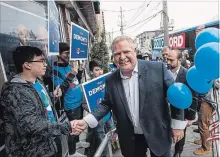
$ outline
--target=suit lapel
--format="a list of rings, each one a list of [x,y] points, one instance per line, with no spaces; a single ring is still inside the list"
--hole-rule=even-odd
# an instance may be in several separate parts
[[[149,80],[148,77],[147,73],[148,69],[147,68],[146,63],[147,62],[138,60],[138,75],[139,91],[139,110],[140,116],[143,110],[146,90],[146,88],[148,85],[148,83],[148,82],[150,82],[145,80]]]
[[[120,97],[125,109],[128,116],[132,123],[133,123],[133,122],[130,111],[127,100],[124,89],[121,78],[120,74],[120,70],[118,70],[117,73],[116,81],[115,82],[117,89],[119,97]]]

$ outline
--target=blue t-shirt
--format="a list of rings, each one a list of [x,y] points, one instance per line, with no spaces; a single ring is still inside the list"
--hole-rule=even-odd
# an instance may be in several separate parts
[[[83,93],[78,80],[77,77],[74,77],[72,81],[70,82],[69,87],[64,95],[64,110],[66,111],[75,109],[81,105],[83,101]],[[58,71],[58,73],[61,75],[57,75],[57,73],[52,74],[52,78],[53,82],[56,87],[62,84],[68,76],[72,70],[72,67],[69,65],[65,67],[57,66],[53,66],[53,70]]]
[[[52,107],[52,104],[50,100],[50,97],[49,97],[47,92],[45,88],[37,81],[33,84],[33,85],[36,90],[41,98],[43,102],[44,106],[45,107],[48,118],[51,122],[55,122],[56,121],[51,105]]]

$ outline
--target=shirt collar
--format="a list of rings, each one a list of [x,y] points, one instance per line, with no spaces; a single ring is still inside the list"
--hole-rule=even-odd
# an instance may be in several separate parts
[[[138,62],[137,60],[134,70],[132,72],[132,76],[134,73],[138,73]],[[128,79],[129,77],[123,75],[120,69],[120,75],[122,79]]]
[[[170,71],[173,73],[178,74],[180,69],[180,67],[174,72]]]

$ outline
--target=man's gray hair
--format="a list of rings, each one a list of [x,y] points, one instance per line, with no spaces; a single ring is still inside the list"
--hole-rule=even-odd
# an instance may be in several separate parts
[[[170,50],[170,47],[168,46],[164,46],[161,51],[162,53],[168,50]]]
[[[114,48],[115,44],[121,41],[127,41],[132,44],[133,44],[134,51],[136,47],[134,41],[128,36],[122,35],[117,37],[116,37],[113,41],[111,45],[111,51],[114,52]]]

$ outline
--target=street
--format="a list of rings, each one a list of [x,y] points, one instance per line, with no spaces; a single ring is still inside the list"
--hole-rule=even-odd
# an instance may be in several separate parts
[[[192,131],[198,127],[193,125],[187,128],[186,142],[184,148],[184,150],[181,157],[211,157],[212,155],[213,154],[205,155],[195,155],[194,156],[193,151],[200,146],[196,145],[193,143],[195,139],[199,139],[199,134],[197,133],[195,133]],[[121,157],[122,155],[121,156],[121,152],[119,149],[114,155],[114,157]],[[174,143],[172,146],[172,153],[174,153]],[[150,157],[150,154],[148,150],[148,156],[146,157]],[[217,154],[215,154],[214,157],[217,157]]]

